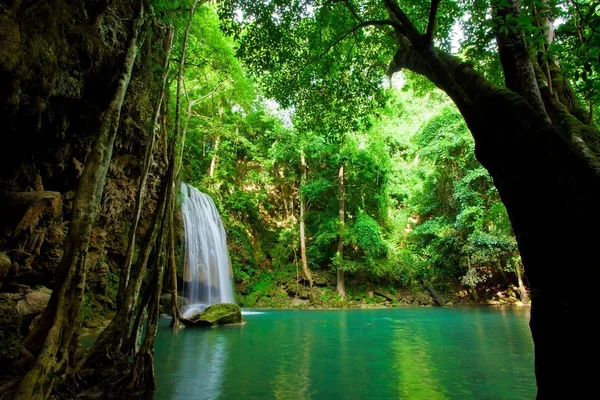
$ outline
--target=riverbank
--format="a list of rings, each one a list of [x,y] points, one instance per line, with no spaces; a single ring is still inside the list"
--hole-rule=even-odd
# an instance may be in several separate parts
[[[337,293],[334,287],[316,287],[310,288],[300,285],[296,288],[280,284],[276,289],[266,293],[252,293],[248,295],[238,294],[235,299],[242,307],[253,308],[280,309],[320,309],[365,308],[402,307],[413,306],[421,307],[444,306],[448,307],[459,306],[529,306],[529,301],[523,303],[520,298],[518,288],[512,284],[505,288],[492,287],[475,292],[457,285],[448,285],[440,289],[434,289],[429,285],[415,286],[408,288],[396,288],[392,286],[378,286],[351,288],[347,288],[346,297],[342,299]]]

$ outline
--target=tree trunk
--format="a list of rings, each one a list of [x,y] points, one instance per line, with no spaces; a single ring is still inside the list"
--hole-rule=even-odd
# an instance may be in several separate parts
[[[445,302],[441,296],[432,286],[430,282],[424,280],[423,285],[431,295],[435,301],[437,305],[441,307],[445,306]]]
[[[305,201],[300,193],[300,208],[299,225],[300,245],[301,261],[303,273],[306,279],[308,280],[311,289],[313,285],[313,281],[311,272],[308,266],[306,251],[305,223]],[[304,155],[302,152],[301,157],[302,176],[301,179],[301,187],[305,185],[307,180],[307,166]]]
[[[147,313],[146,333],[142,344],[139,350],[136,354],[129,375],[129,383],[126,388],[129,393],[151,392],[157,389],[154,371],[153,346],[158,326],[159,308],[160,297],[162,292],[162,286],[164,275],[164,267],[166,263],[166,238],[168,237],[169,221],[169,215],[165,212],[163,217],[160,237],[157,254],[157,262],[153,270],[152,277],[149,284],[149,292],[151,296],[148,304]],[[172,202],[172,195],[171,198],[167,198],[166,202]]]
[[[337,271],[337,292],[342,299],[346,297],[345,288],[343,264],[343,251],[344,249],[342,232],[344,228],[345,220],[345,194],[344,171],[344,165],[342,164],[339,170],[338,178],[339,188],[339,225],[340,233],[338,238],[337,251],[338,262]]]
[[[170,182],[167,194],[168,202],[168,217],[169,241],[170,247],[169,254],[169,258],[171,266],[171,287],[172,297],[173,327],[178,327],[181,316],[179,312],[177,301],[177,279],[174,246],[174,220],[173,216],[174,210],[174,185],[179,172],[178,157],[177,145],[180,137],[181,92],[182,86],[185,88],[183,78],[186,55],[186,51],[190,30],[198,0],[195,0],[191,6],[190,13],[183,40],[179,65],[176,98],[176,102],[174,132],[174,144],[173,144],[170,164],[173,164],[173,168],[170,172],[168,180]],[[181,138],[181,158],[182,160],[185,139],[185,135],[188,126],[192,105],[185,89],[186,100],[188,104],[186,120],[184,125],[183,134]]]
[[[588,398],[596,391],[593,386],[597,373],[595,354],[600,354],[600,341],[596,338],[594,325],[596,284],[600,277],[600,260],[597,249],[600,238],[600,206],[600,169],[594,143],[600,136],[595,128],[582,123],[539,86],[549,118],[540,114],[536,106],[529,103],[528,98],[512,91],[494,86],[473,70],[472,66],[433,47],[432,43],[420,43],[412,25],[403,25],[403,29],[395,28],[397,51],[389,67],[390,74],[404,67],[425,76],[450,96],[463,116],[475,140],[476,156],[493,178],[511,220],[529,282],[532,303],[530,325],[535,348],[535,367],[539,398]],[[398,20],[405,17],[394,0],[384,0],[392,19]],[[565,285],[565,269],[576,266],[579,279],[576,285]],[[560,224],[560,235],[557,231],[557,220]]]
[[[131,277],[121,304],[112,320],[99,336],[95,343],[78,366],[78,370],[89,368],[94,368],[106,362],[112,362],[108,354],[121,354],[125,352],[122,346],[127,343],[131,330],[131,326],[137,308],[136,303],[151,254],[157,239],[166,207],[168,187],[170,180],[166,177],[162,185],[152,224],[148,231],[144,242],[140,250],[137,262],[132,271]],[[167,177],[171,174],[174,167],[170,161]]]
[[[64,375],[67,364],[73,365],[78,341],[78,333],[81,322],[81,306],[84,293],[87,269],[86,260],[92,227],[95,221],[112,155],[113,147],[120,120],[120,113],[132,74],[133,68],[138,51],[138,35],[144,20],[143,2],[140,2],[140,11],[133,24],[132,32],[121,75],[111,102],[102,119],[98,135],[86,160],[86,165],[79,181],[72,208],[72,215],[65,243],[64,255],[59,266],[56,288],[37,328],[33,330],[23,346],[26,352],[33,353],[25,348],[39,341],[43,341],[43,345],[33,367],[23,378],[15,394],[14,399],[44,399],[48,397],[57,378],[61,379]]]
[[[522,275],[522,266],[520,261],[516,263],[515,269],[515,273],[517,277],[520,296],[521,301],[524,305],[529,303],[529,296],[523,282]]]
[[[169,214],[169,256],[171,275],[171,288],[172,314],[172,325],[175,329],[179,327],[179,323],[182,317],[179,309],[178,300],[177,270],[175,255],[175,240],[174,217],[174,197],[173,193],[170,197]]]
[[[215,139],[214,144],[211,160],[209,168],[209,172],[208,174],[211,179],[215,176],[214,175],[216,168],[217,159],[218,155],[217,154],[220,142],[220,137],[218,134]]]
[[[166,83],[169,61],[173,38],[173,27],[171,26],[163,44],[163,49],[165,56],[163,63],[163,70],[161,92],[155,109],[152,127],[149,131],[145,151],[142,170],[138,186],[134,211],[134,215],[128,238],[128,245],[124,264],[121,270],[117,300],[117,308],[121,302],[128,284],[135,246],[136,233],[141,213],[145,193],[148,174],[152,160],[152,153],[154,149],[155,139],[159,129],[158,125],[159,121]]]

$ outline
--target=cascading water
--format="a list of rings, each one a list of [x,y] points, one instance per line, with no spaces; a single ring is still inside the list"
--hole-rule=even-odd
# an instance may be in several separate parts
[[[234,297],[232,285],[232,273],[224,226],[212,198],[187,184],[182,183],[181,188],[183,199],[182,209],[185,233],[185,246],[183,286],[183,293],[188,302],[183,316],[187,318],[197,312],[201,312],[210,305],[220,303],[234,303]]]

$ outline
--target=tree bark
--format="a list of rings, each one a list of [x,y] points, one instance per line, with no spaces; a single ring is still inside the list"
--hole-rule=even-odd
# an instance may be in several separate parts
[[[151,295],[148,305],[147,314],[146,333],[140,349],[135,355],[133,365],[130,371],[129,378],[129,383],[126,388],[128,392],[134,393],[155,391],[157,388],[154,371],[153,347],[158,325],[160,296],[162,292],[162,286],[164,275],[164,267],[166,263],[166,239],[168,236],[169,215],[165,212],[163,217],[160,237],[158,247],[157,262],[153,271],[149,286],[149,292]],[[167,198],[165,202],[170,202],[173,198]]]
[[[313,281],[311,272],[308,266],[306,251],[305,223],[305,201],[300,193],[300,208],[299,225],[300,245],[301,261],[303,273],[306,280],[308,280],[311,289],[313,285]],[[301,186],[305,186],[307,179],[307,166],[303,152],[301,155],[301,165],[302,169]]]
[[[344,249],[342,232],[345,224],[345,196],[344,169],[344,163],[340,167],[338,175],[339,192],[338,196],[339,206],[339,225],[340,233],[338,238],[337,253],[339,264],[337,268],[337,292],[342,299],[346,297],[345,288],[343,264],[343,253]]]
[[[217,154],[220,142],[220,136],[217,134],[216,138],[215,138],[213,150],[209,170],[208,176],[212,179],[214,175],[216,168],[217,159],[218,155]]]
[[[140,11],[133,23],[132,33],[119,80],[112,100],[102,119],[98,135],[86,160],[86,164],[78,185],[72,208],[72,215],[65,243],[65,251],[58,270],[57,286],[37,328],[33,330],[24,344],[24,348],[38,341],[43,341],[43,345],[35,363],[29,372],[23,378],[14,396],[14,400],[27,399],[45,399],[50,395],[56,379],[63,377],[67,363],[73,366],[78,342],[78,333],[81,322],[81,306],[83,298],[87,271],[86,260],[92,227],[95,221],[112,155],[114,143],[120,120],[121,109],[132,75],[133,68],[138,51],[138,38],[144,19],[143,2],[140,2]]]
[[[520,261],[516,263],[515,269],[515,273],[517,277],[520,296],[521,301],[524,305],[529,303],[529,296],[523,282],[522,275],[522,266]]]
[[[548,118],[536,77],[532,61],[529,55],[528,46],[517,22],[519,15],[519,0],[508,0],[508,5],[503,6],[498,4],[496,1],[492,1],[494,14],[502,19],[505,30],[500,29],[503,27],[496,27],[496,39],[501,63],[504,71],[506,87],[526,98],[534,110],[541,116]]]
[[[112,320],[99,336],[95,343],[78,365],[77,370],[96,367],[110,361],[109,354],[120,354],[124,353],[123,345],[127,343],[131,330],[131,326],[136,309],[136,303],[151,254],[157,239],[167,204],[167,193],[170,180],[166,177],[162,185],[152,224],[148,231],[144,242],[140,251],[136,265],[132,270],[131,278],[121,304]],[[174,166],[170,161],[167,177],[172,173]]]
[[[163,44],[163,50],[165,55],[163,65],[162,84],[159,99],[156,105],[152,127],[149,131],[145,151],[142,170],[138,186],[134,211],[134,215],[128,238],[128,245],[124,264],[121,270],[117,300],[117,308],[122,300],[129,281],[129,277],[135,248],[136,233],[141,214],[142,206],[145,194],[148,175],[149,170],[152,163],[152,155],[154,148],[155,139],[159,129],[158,123],[161,114],[161,110],[166,84],[170,54],[173,40],[173,27],[171,26]]]
[[[445,302],[441,296],[432,286],[429,281],[425,281],[424,280],[423,285],[431,295],[435,301],[437,305],[441,307],[445,306]]]
[[[177,279],[174,246],[174,185],[177,179],[180,167],[175,165],[182,161],[185,141],[185,136],[189,122],[192,104],[185,89],[185,93],[188,105],[186,119],[181,137],[181,151],[179,152],[177,148],[180,136],[181,102],[181,88],[185,88],[183,75],[185,66],[186,52],[189,34],[198,0],[195,0],[191,7],[188,22],[184,36],[182,46],[178,73],[174,130],[174,144],[173,144],[170,164],[174,166],[168,177],[169,185],[167,194],[168,202],[168,231],[170,248],[169,252],[169,256],[171,271],[171,290],[173,321],[173,327],[178,328],[181,317],[177,302]],[[176,156],[181,153],[181,160]]]
[[[178,301],[177,269],[175,255],[175,242],[174,217],[174,196],[171,196],[170,201],[169,228],[169,255],[171,275],[171,288],[172,314],[172,325],[175,329],[179,327],[179,323],[182,317],[180,311]]]
[[[600,235],[596,227],[600,225],[600,171],[594,151],[590,150],[588,138],[598,140],[598,131],[583,124],[563,107],[559,112],[549,111],[550,121],[539,113],[526,97],[512,91],[494,86],[473,70],[472,66],[431,46],[422,46],[404,32],[411,27],[395,27],[397,50],[388,72],[407,68],[426,77],[449,95],[463,116],[475,140],[476,156],[493,178],[511,220],[529,282],[532,303],[530,325],[535,346],[535,368],[539,399],[554,398],[588,398],[596,391],[591,383],[595,382],[597,371],[595,355],[600,353],[600,341],[596,338],[593,317],[596,312],[593,294],[600,275],[600,258],[597,251]],[[578,285],[564,285],[565,269],[575,265],[581,278]],[[398,21],[396,1],[384,0],[392,19]],[[556,221],[561,221],[561,233],[557,232]],[[551,104],[542,91],[545,105]],[[579,134],[587,128],[588,136]]]

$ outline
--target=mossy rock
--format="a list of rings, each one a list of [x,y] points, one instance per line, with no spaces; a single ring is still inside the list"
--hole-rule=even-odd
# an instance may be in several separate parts
[[[225,303],[220,304],[214,304],[205,309],[204,312],[192,315],[190,318],[182,320],[186,326],[205,326],[203,327],[211,326],[235,324],[240,324],[245,322],[242,316],[240,307],[235,304]]]
[[[23,338],[20,332],[22,321],[21,317],[14,304],[0,302],[0,374],[5,374],[11,363],[18,357]]]

